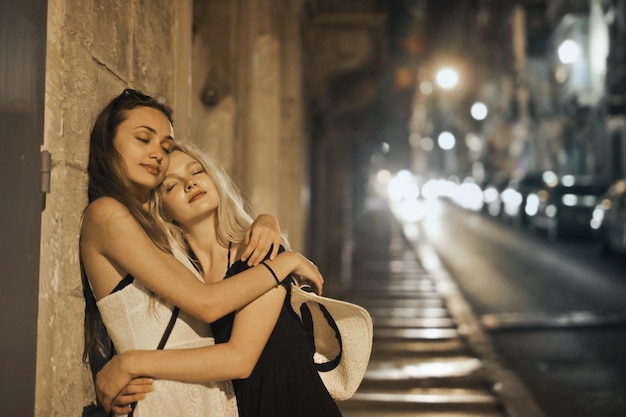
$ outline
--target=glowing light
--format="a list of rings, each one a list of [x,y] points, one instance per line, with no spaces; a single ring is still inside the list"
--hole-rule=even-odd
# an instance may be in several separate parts
[[[385,184],[389,183],[390,180],[392,176],[390,172],[387,170],[381,170],[377,173],[376,177],[377,181],[381,184],[385,185]]]
[[[483,146],[483,142],[481,138],[481,137],[476,134],[472,133],[466,134],[465,141],[468,148],[469,149],[473,151],[479,151],[481,150]]]
[[[392,178],[390,180],[387,187],[387,191],[390,198],[395,201],[410,200],[416,200],[419,196],[420,192],[419,188],[414,181],[411,172],[407,170],[401,170]]]
[[[554,172],[550,171],[545,171],[542,176],[543,181],[548,185],[552,187],[556,185],[558,182],[558,177]]]
[[[465,182],[458,187],[455,199],[460,206],[466,209],[474,211],[480,211],[484,205],[482,191],[478,185],[474,183],[469,182]]]
[[[425,202],[425,211],[426,215],[422,221],[423,229],[427,234],[429,236],[435,238],[439,237],[443,233],[441,216],[443,212],[443,206],[440,200],[431,200]]]
[[[422,187],[422,193],[423,197],[427,200],[434,200],[440,196],[440,180],[428,180]]]
[[[414,222],[408,222],[410,223],[405,223],[403,226],[404,233],[407,238],[411,241],[415,241],[419,238],[419,234],[420,234],[418,225]]]
[[[573,186],[575,183],[575,177],[572,175],[564,175],[562,179],[562,184],[567,187]]]
[[[501,196],[506,214],[510,216],[514,216],[519,213],[519,209],[523,199],[521,194],[517,191],[511,188],[508,188],[502,192]]]
[[[398,205],[397,212],[398,216],[403,220],[407,222],[416,222],[420,220],[424,217],[425,212],[423,203],[417,200],[413,199],[414,200],[406,200],[402,202]]]
[[[605,214],[605,210],[604,209],[603,204],[598,204],[594,209],[592,214],[592,218],[590,222],[590,225],[592,229],[596,230],[600,228],[604,219]]]
[[[404,182],[408,182],[411,181],[412,177],[412,176],[411,172],[405,169],[403,169],[398,172],[396,176]]]
[[[539,206],[540,201],[538,196],[536,194],[532,193],[527,196],[527,199],[525,209],[525,213],[529,216],[533,216],[537,214]]]
[[[453,149],[455,145],[455,138],[453,134],[449,132],[445,131],[438,136],[438,144],[442,149],[447,150]]]
[[[458,74],[454,69],[450,68],[444,68],[439,71],[436,76],[436,80],[438,85],[445,89],[449,89],[455,87],[458,82]]]
[[[560,60],[563,64],[570,64],[574,63],[579,59],[580,55],[580,48],[576,42],[569,39],[562,42],[558,49],[558,56]]]
[[[419,84],[420,92],[427,95],[432,93],[434,89],[433,88],[433,84],[428,81],[424,81]]]
[[[420,146],[422,150],[427,151],[431,151],[434,147],[434,141],[429,137],[422,137],[420,141]]]
[[[488,111],[487,107],[484,103],[480,102],[475,102],[472,106],[470,112],[472,117],[476,120],[481,121],[479,120],[484,120],[487,116],[488,115]]]
[[[488,204],[491,203],[495,202],[498,198],[499,194],[496,188],[492,186],[488,186],[483,192],[483,198],[484,202]]]

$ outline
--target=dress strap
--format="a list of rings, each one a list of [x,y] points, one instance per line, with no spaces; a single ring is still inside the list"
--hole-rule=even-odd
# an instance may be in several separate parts
[[[231,254],[232,242],[229,242],[228,245],[228,249],[227,266],[227,270],[229,270],[231,266],[230,260],[231,258]]]

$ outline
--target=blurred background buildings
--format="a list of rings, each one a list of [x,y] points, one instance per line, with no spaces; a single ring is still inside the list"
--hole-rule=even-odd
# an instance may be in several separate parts
[[[471,175],[479,184],[496,176],[551,169],[560,174],[595,174],[614,179],[624,176],[624,47],[621,41],[624,34],[624,4],[620,1],[529,1],[403,2],[404,29],[401,35],[390,36],[390,58],[393,62],[393,86],[411,96],[410,105],[401,105],[401,111],[409,109],[407,139],[398,135],[381,135],[389,145],[389,158],[404,166],[411,164],[415,173],[426,176],[457,176],[462,179]],[[443,69],[448,69],[451,85],[440,83]],[[390,12],[390,23],[395,16]]]
[[[583,0],[504,0],[444,1],[415,0],[382,2],[366,1],[306,1],[303,24],[305,74],[313,148],[314,200],[318,206],[313,209],[316,254],[327,253],[324,259],[339,269],[338,253],[350,253],[328,243],[336,240],[324,233],[342,233],[319,226],[343,217],[348,225],[352,216],[358,214],[369,180],[382,171],[391,175],[408,168],[421,185],[434,178],[451,178],[458,183],[470,181],[482,187],[537,172],[598,176],[610,183],[626,174],[626,85],[624,36],[625,32],[625,1]],[[369,32],[371,56],[352,68],[341,64],[363,49],[354,39]],[[329,56],[321,39],[331,40],[335,54]],[[343,38],[330,38],[339,33],[332,25],[340,25]],[[351,45],[342,52],[343,43]]]

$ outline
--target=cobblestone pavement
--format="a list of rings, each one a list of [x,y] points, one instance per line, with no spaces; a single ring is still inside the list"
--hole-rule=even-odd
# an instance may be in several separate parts
[[[372,355],[364,380],[352,399],[338,403],[345,417],[404,416],[437,417],[538,417],[542,416],[514,377],[499,367],[472,316],[451,280],[447,278],[433,251],[429,252],[425,243],[412,242],[406,238],[401,225],[387,209],[365,212],[358,220],[355,230],[350,292],[339,297],[366,307],[372,316],[374,325],[374,339]]]

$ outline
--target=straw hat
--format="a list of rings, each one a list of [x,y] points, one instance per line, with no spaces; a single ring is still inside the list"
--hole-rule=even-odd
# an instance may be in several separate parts
[[[363,307],[350,303],[317,295],[309,286],[302,286],[292,283],[291,288],[291,306],[302,322],[305,329],[316,367],[322,380],[332,397],[337,400],[345,400],[350,398],[358,388],[362,380],[368,364],[371,352],[373,335],[373,327],[370,315]]]

